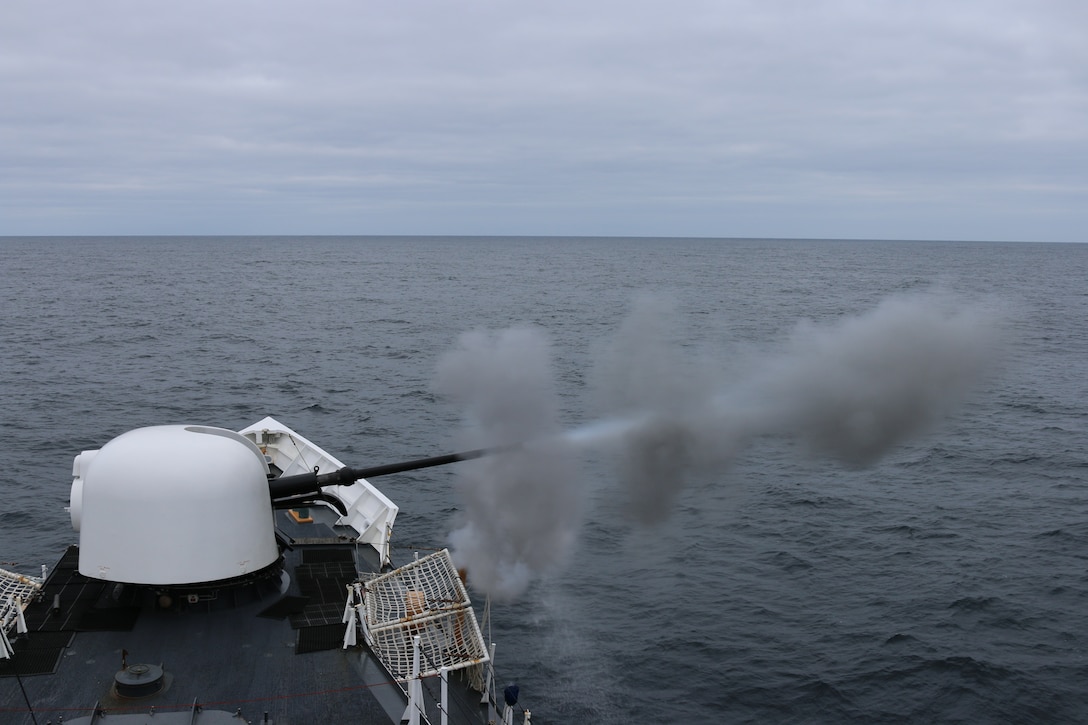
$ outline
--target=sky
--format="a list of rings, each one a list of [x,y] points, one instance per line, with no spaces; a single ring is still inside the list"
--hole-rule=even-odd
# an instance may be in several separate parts
[[[0,8],[0,235],[247,234],[643,236],[1088,241],[1088,4],[1080,0],[674,0],[551,0],[547,2],[391,0],[188,0],[176,3],[112,0],[5,0]]]

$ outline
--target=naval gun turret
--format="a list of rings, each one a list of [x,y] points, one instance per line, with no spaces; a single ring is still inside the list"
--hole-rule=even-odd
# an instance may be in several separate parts
[[[496,453],[501,449],[481,449],[359,469],[350,467],[275,477],[262,450],[249,438],[231,430],[205,426],[168,425],[134,429],[111,440],[100,449],[82,452],[74,461],[70,511],[73,528],[80,533],[79,572],[85,576],[120,583],[156,585],[178,585],[215,582],[244,576],[273,565],[280,557],[271,510],[311,500],[324,500],[345,513],[342,501],[322,491],[329,486],[349,486],[358,480],[454,463]]]
[[[85,576],[119,583],[173,585],[218,581],[243,576],[274,564],[279,557],[267,484],[269,468],[259,449],[242,435],[222,428],[172,425],[138,428],[112,439],[99,450],[82,452],[74,461],[70,511],[73,528],[80,533],[79,572]]]

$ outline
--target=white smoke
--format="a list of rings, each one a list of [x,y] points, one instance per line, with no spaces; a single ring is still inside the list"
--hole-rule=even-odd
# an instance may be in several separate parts
[[[466,522],[450,536],[458,564],[467,568],[471,583],[498,598],[512,599],[523,592],[533,577],[561,567],[573,549],[581,522],[582,501],[573,446],[558,437],[558,407],[551,369],[549,344],[541,330],[516,328],[497,333],[473,332],[462,335],[457,346],[440,361],[435,388],[466,409],[465,446],[492,447],[527,441],[515,449],[460,464],[457,468]]]

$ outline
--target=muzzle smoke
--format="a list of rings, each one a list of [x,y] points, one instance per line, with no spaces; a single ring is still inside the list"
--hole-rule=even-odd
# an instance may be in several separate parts
[[[560,430],[547,341],[540,331],[522,328],[494,334],[470,333],[439,364],[438,389],[467,408],[467,445],[488,447],[530,441],[516,450],[462,464],[459,470],[467,523],[452,534],[452,543],[477,587],[499,597],[517,597],[535,576],[562,565],[574,545],[582,507],[576,460],[579,449],[601,449],[613,453],[635,518],[648,524],[666,518],[690,471],[721,471],[758,436],[789,435],[803,439],[808,450],[854,466],[871,464],[902,441],[927,430],[959,404],[990,368],[999,344],[999,318],[981,307],[935,293],[888,299],[871,312],[827,326],[799,324],[782,351],[773,355],[696,355],[677,338],[678,317],[670,305],[648,298],[638,302],[594,367],[594,387],[605,415],[600,421],[565,432]]]
[[[805,441],[810,452],[829,455],[850,466],[869,465],[911,436],[924,432],[959,404],[990,367],[998,347],[999,318],[983,308],[962,303],[949,296],[934,293],[887,299],[872,312],[827,326],[799,324],[781,353],[748,360],[744,373],[720,374],[711,386],[705,362],[679,356],[679,349],[660,332],[674,327],[670,308],[652,300],[643,300],[622,327],[597,374],[605,406],[623,417],[611,423],[612,436],[599,434],[610,425],[572,432],[576,439],[582,437],[614,449],[635,517],[649,523],[665,518],[688,470],[720,470],[758,435],[794,435]]]
[[[516,328],[493,334],[473,332],[462,335],[456,348],[440,361],[435,388],[466,408],[466,424],[462,444],[471,448],[501,446],[521,442],[530,442],[507,452],[462,463],[457,468],[466,522],[450,536],[459,565],[466,566],[473,584],[499,599],[512,599],[523,592],[533,577],[562,566],[573,548],[581,521],[581,495],[574,448],[559,436],[557,398],[552,380],[549,345],[543,332],[529,328]]]

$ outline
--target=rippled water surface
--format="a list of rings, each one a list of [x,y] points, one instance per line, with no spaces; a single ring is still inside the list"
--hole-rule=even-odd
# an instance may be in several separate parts
[[[566,569],[534,584],[525,599],[495,609],[494,634],[500,678],[517,682],[536,722],[915,723],[919,722],[1088,722],[1088,282],[1088,245],[737,240],[378,238],[0,238],[0,406],[5,454],[0,559],[31,572],[75,539],[65,514],[73,455],[140,425],[189,422],[240,428],[270,413],[355,466],[397,461],[448,451],[462,413],[431,391],[436,362],[464,330],[528,323],[548,331],[566,426],[593,420],[586,379],[598,344],[616,330],[636,294],[647,291],[673,298],[684,321],[682,343],[728,356],[739,350],[773,350],[802,319],[822,324],[870,310],[890,295],[939,287],[1002,309],[1008,341],[998,373],[938,428],[862,470],[799,455],[790,439],[760,440],[725,472],[692,476],[665,523],[647,528],[629,520],[615,472],[601,460],[584,461],[586,508],[577,552]],[[460,506],[450,469],[382,478],[381,487],[401,506],[396,540],[401,547],[442,545]]]

